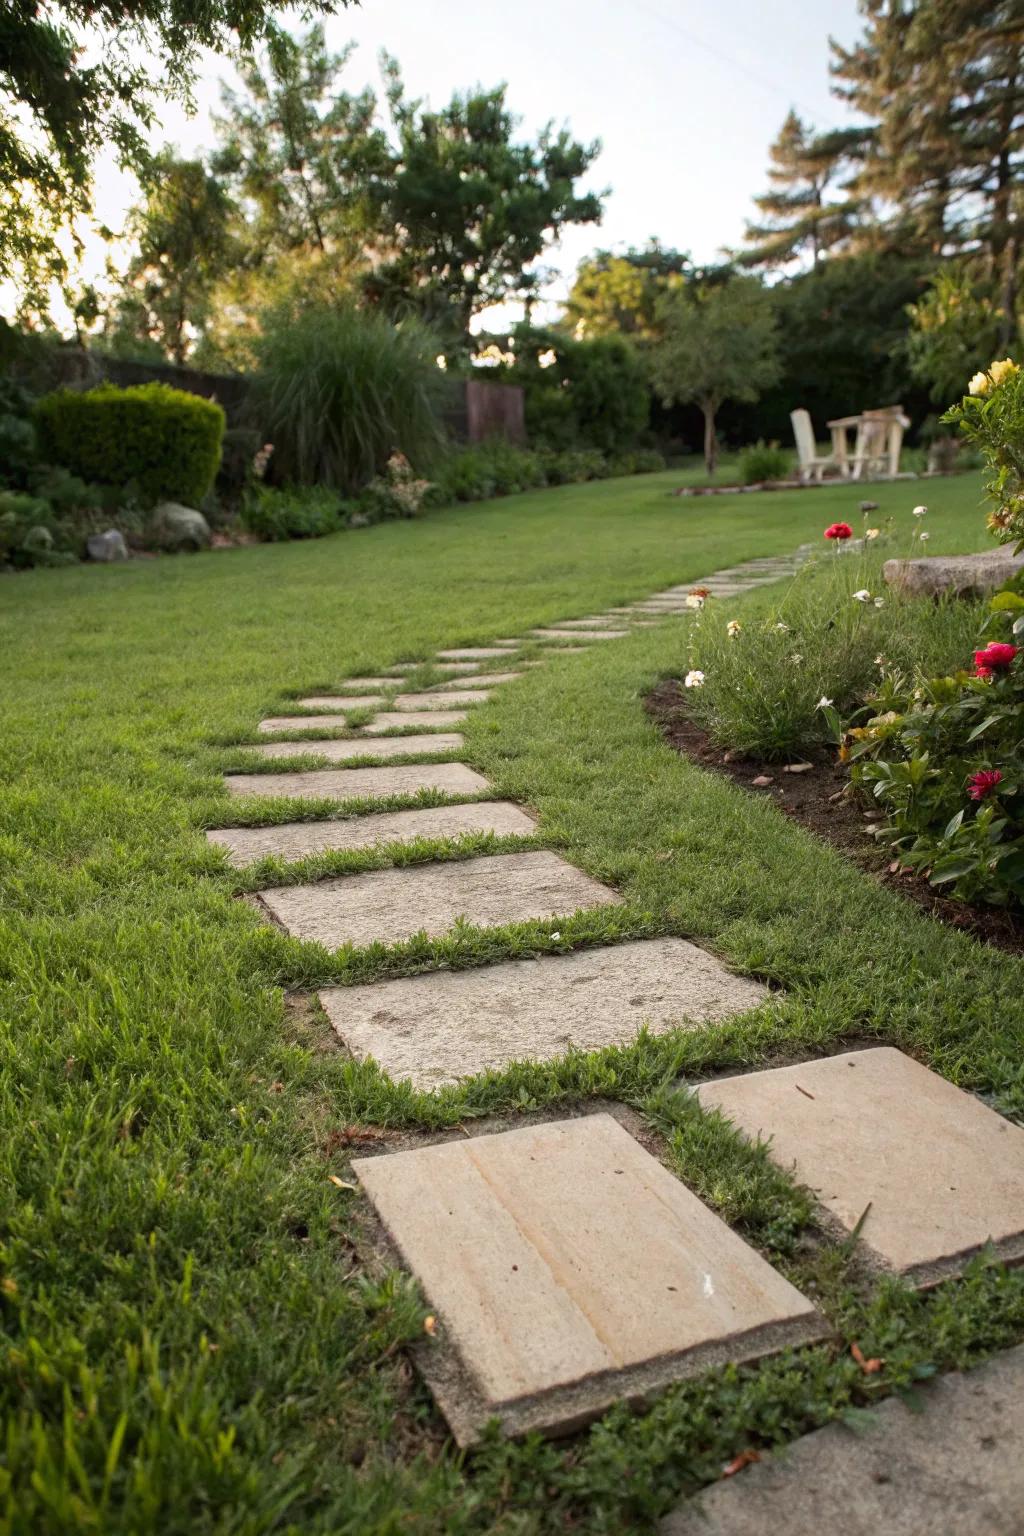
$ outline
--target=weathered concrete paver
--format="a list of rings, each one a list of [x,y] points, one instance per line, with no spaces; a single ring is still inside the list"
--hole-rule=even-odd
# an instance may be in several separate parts
[[[386,711],[378,713],[371,722],[360,728],[361,734],[371,736],[406,727],[442,728],[460,724],[468,717],[465,709],[456,710],[437,708],[429,708],[424,710]]]
[[[300,755],[315,754],[331,761],[343,761],[360,758],[382,760],[405,755],[432,754],[460,750],[464,744],[464,737],[458,733],[434,733],[393,737],[382,737],[372,740],[350,738],[295,742],[278,742],[258,745],[247,749],[268,760],[284,759]]]
[[[576,642],[584,641],[588,643],[628,637],[629,631],[620,629],[612,630],[573,630],[554,628],[541,628],[530,631],[531,638],[550,641],[569,640]]]
[[[441,699],[432,691],[399,694],[393,701],[393,708],[398,711],[432,710],[455,705],[485,703],[489,696],[488,690],[482,689],[457,688],[453,685],[448,685],[448,691],[445,697]]]
[[[897,1398],[884,1401],[855,1432],[839,1423],[827,1426],[681,1505],[661,1526],[662,1536],[760,1536],[783,1531],[789,1536],[1020,1536],[1024,1529],[1024,1346],[997,1356],[969,1373],[950,1374],[916,1387],[914,1410]]]
[[[755,1007],[770,995],[761,984],[729,973],[715,957],[679,938],[661,938],[457,972],[447,971],[370,985],[324,989],[319,996],[337,1032],[351,1051],[360,1058],[373,1057],[395,1082],[408,1079],[422,1091],[488,1070],[502,1070],[515,1060],[552,1060],[572,1048],[587,1051],[631,1043],[642,1024],[658,1035],[680,1024],[700,1025]],[[461,808],[493,812],[494,804]],[[440,814],[419,811],[405,816]]]
[[[484,689],[517,680],[526,674],[521,671],[495,672],[491,673],[477,672],[438,684],[432,685],[430,692],[446,692],[465,689]]]
[[[268,717],[259,722],[258,730],[264,734],[293,733],[303,731],[343,730],[348,728],[347,715],[340,713],[330,714]],[[361,708],[373,706],[360,705]]]
[[[860,1235],[864,1244],[889,1266],[923,1283],[959,1269],[970,1253],[991,1240],[1006,1257],[1024,1256],[1024,1130],[895,1048],[879,1047],[703,1084],[698,1091],[702,1106],[719,1109],[749,1137],[771,1138],[771,1158],[794,1172],[846,1231],[852,1231],[870,1204]]]
[[[812,1305],[607,1114],[595,1114],[353,1161],[353,1167],[405,1260],[440,1315],[439,1339],[455,1347],[466,1377],[454,1382],[428,1364],[428,1379],[460,1445],[471,1444],[488,1418],[496,1414],[508,1430],[569,1431],[621,1398],[633,1397],[726,1360],[751,1360],[786,1345],[821,1337],[827,1329]]]
[[[413,842],[422,839],[456,839],[482,833],[505,836],[533,837],[537,827],[530,817],[510,802],[485,801],[365,815],[335,820],[298,822],[265,827],[224,829],[206,832],[209,843],[228,849],[229,861],[238,868],[268,855],[292,861],[322,852],[360,850]]]
[[[437,658],[439,663],[443,661],[475,661],[506,657],[509,652],[509,647],[504,645],[498,645],[487,647],[462,647],[437,651]]]
[[[458,763],[442,763],[322,770],[288,773],[226,775],[224,782],[231,793],[240,796],[281,796],[312,799],[329,797],[341,799],[383,798],[398,795],[414,795],[423,789],[456,795],[477,794],[492,788],[488,780],[465,765]]]
[[[301,708],[329,712],[346,712],[376,707],[384,704],[384,698],[378,694],[336,696],[320,695],[304,697],[296,701]]]
[[[336,948],[348,942],[364,945],[374,942],[398,943],[422,932],[433,938],[447,933],[461,917],[481,929],[513,922],[571,914],[580,909],[621,903],[621,897],[553,853],[542,851],[497,855],[376,871],[300,886],[262,891],[260,897],[269,911],[294,936]]]

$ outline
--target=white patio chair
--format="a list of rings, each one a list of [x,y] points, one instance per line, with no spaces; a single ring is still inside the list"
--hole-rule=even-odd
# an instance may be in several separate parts
[[[821,482],[827,469],[839,471],[840,466],[834,454],[820,456],[817,451],[817,445],[810,415],[806,409],[800,408],[790,413],[798,455],[800,479],[805,482],[815,479]]]

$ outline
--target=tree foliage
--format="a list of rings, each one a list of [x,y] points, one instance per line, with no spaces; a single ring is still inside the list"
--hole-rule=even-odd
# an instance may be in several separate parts
[[[665,294],[658,307],[660,335],[651,352],[651,377],[663,404],[695,402],[704,416],[704,456],[709,475],[714,473],[717,459],[715,416],[725,400],[752,401],[779,377],[777,323],[770,295],[755,278],[738,277],[720,286]]]
[[[845,145],[837,135],[815,135],[792,109],[770,149],[769,191],[754,199],[761,216],[759,221],[748,224],[745,239],[753,247],[739,258],[744,266],[771,267],[783,265],[809,251],[812,264],[816,268],[823,254],[840,245],[850,235],[856,207],[848,195],[829,198],[825,195],[840,177]]]
[[[579,265],[565,308],[564,323],[579,340],[611,335],[625,335],[641,341],[649,340],[655,334],[657,305],[662,294],[693,279],[694,271],[689,257],[652,239],[643,249],[630,248],[623,256],[601,249]]]

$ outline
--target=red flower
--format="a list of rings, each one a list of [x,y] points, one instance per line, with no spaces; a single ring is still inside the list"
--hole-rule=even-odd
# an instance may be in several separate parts
[[[689,595],[692,596],[698,596],[702,598],[707,598],[710,594],[710,589],[705,586],[698,586],[690,590]]]
[[[975,801],[980,801],[993,792],[1002,780],[1003,776],[999,770],[982,770],[972,775],[968,781],[968,796]]]
[[[844,522],[831,524],[824,532],[825,539],[843,541],[852,537],[853,531],[850,525]]]
[[[989,678],[993,673],[1008,670],[1012,664],[1019,648],[1012,644],[996,642],[990,642],[985,648],[974,652],[976,675],[983,678]]]

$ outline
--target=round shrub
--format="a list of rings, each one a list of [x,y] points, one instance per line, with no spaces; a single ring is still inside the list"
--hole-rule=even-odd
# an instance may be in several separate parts
[[[212,487],[219,465],[225,421],[223,409],[213,402],[157,382],[123,389],[107,384],[82,392],[61,389],[38,400],[34,413],[41,459],[65,467],[85,480],[118,486],[134,483],[146,504],[168,499],[196,506]]]
[[[739,462],[741,482],[749,485],[786,479],[791,472],[792,462],[790,453],[781,447],[777,441],[767,442],[760,440],[753,445],[749,446],[742,451]]]

